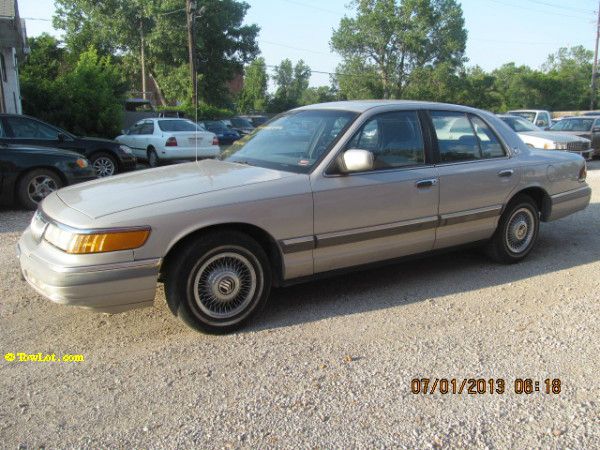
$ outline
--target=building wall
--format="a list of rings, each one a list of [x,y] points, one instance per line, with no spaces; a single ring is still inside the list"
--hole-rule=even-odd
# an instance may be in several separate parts
[[[16,56],[16,52],[14,48],[0,48],[0,60],[4,60],[3,65],[0,61],[0,78],[2,85],[2,98],[0,102],[0,108],[4,113],[22,114],[22,107],[20,93],[18,66],[18,62]]]

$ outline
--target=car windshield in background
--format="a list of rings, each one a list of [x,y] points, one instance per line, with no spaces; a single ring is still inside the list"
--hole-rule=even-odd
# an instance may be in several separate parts
[[[512,130],[516,132],[520,132],[543,131],[538,127],[532,123],[525,119],[518,117],[500,117]]]
[[[555,124],[551,128],[551,130],[558,131],[568,131],[581,132],[590,131],[595,119],[591,118],[582,118],[580,119],[576,118],[571,119],[564,119]]]
[[[204,131],[201,127],[192,122],[188,120],[159,120],[158,123],[160,129],[164,132],[185,132]]]
[[[223,122],[219,121],[205,121],[203,123],[205,127],[208,131],[214,132],[221,133],[228,131],[229,131],[228,128]]]
[[[508,112],[508,114],[521,117],[531,122],[533,122],[535,119],[536,114],[533,112],[519,111],[515,111],[517,112]]]
[[[233,144],[231,148],[224,154],[224,159],[234,162],[241,162],[264,167],[303,173],[309,172],[316,162],[329,151],[332,146],[358,115],[354,112],[330,110],[304,110],[283,115],[275,119],[245,138]]]
[[[254,127],[251,122],[246,119],[242,118],[231,118],[230,121],[233,127],[238,128],[254,128]]]

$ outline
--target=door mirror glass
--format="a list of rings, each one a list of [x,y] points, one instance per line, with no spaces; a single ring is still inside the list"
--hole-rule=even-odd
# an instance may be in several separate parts
[[[66,140],[66,136],[62,133],[58,133],[57,137],[59,142],[61,142],[61,143],[65,141]]]
[[[600,132],[600,126],[595,126],[592,131],[595,133],[598,132]]]
[[[373,169],[374,158],[373,153],[367,150],[357,149],[349,149],[343,153],[341,164],[341,169],[342,173],[347,173],[369,171]]]

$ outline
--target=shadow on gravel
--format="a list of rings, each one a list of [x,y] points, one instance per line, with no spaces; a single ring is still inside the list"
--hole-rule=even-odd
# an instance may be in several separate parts
[[[255,331],[290,326],[329,318],[378,310],[496,286],[562,270],[575,269],[600,259],[600,241],[597,237],[597,221],[600,216],[600,204],[590,204],[586,210],[568,218],[542,225],[537,245],[525,261],[514,265],[503,265],[492,262],[476,248],[451,252],[319,280],[307,283],[273,290],[268,306],[246,331]]]

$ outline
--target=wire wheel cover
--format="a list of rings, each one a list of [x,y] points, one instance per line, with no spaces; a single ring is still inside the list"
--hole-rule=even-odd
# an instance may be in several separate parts
[[[235,316],[241,312],[252,302],[257,286],[257,277],[255,268],[247,258],[236,252],[222,252],[211,257],[202,264],[195,277],[193,291],[196,303],[203,313],[213,318],[220,319],[226,319]]]

